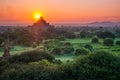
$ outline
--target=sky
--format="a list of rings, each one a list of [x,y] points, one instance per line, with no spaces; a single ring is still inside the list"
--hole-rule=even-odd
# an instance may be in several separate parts
[[[57,23],[70,23],[83,22],[100,21],[120,21],[120,0],[0,0],[0,25],[10,25],[8,24],[14,25],[18,25],[31,24],[36,21],[34,17],[33,18],[34,13],[39,12],[40,12],[46,21],[54,24]]]

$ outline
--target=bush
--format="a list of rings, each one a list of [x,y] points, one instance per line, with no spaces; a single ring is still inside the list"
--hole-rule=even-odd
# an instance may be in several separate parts
[[[65,47],[64,50],[64,54],[70,54],[74,52],[74,48],[72,47]]]
[[[19,55],[15,55],[10,57],[8,60],[10,63],[26,63],[38,61],[44,59],[45,59],[51,62],[52,60],[53,62],[54,58],[51,54],[39,51],[35,50],[35,51],[24,52]]]
[[[115,39],[115,34],[113,34],[113,33],[108,31],[104,31],[104,32],[101,31],[96,33],[99,38],[104,38],[102,39],[109,38]]]
[[[5,70],[0,76],[0,80],[60,80],[60,76],[56,66],[52,66],[38,65],[25,65],[21,64],[23,65],[17,65],[19,66],[15,65],[18,67],[12,67],[8,69]]]
[[[56,55],[60,55],[62,52],[60,48],[54,48],[52,52],[52,53]]]
[[[116,45],[120,45],[120,41],[116,41]]]
[[[98,43],[99,41],[100,40],[96,37],[92,38],[92,41],[90,42],[94,43]]]
[[[58,65],[48,62],[50,61],[44,60],[37,62],[33,62],[30,64],[11,64],[5,69],[4,70],[0,75],[0,80],[119,80],[120,78],[120,58],[110,53],[103,51],[97,51],[99,52],[95,52],[95,53],[82,56],[78,56],[76,60],[72,62],[60,64]]]
[[[79,48],[81,49],[77,49],[76,48],[75,53],[76,56],[88,54],[90,52],[88,50],[84,48]]]
[[[62,61],[58,59],[59,60],[54,60],[54,63],[57,64],[61,64],[62,62]]]
[[[73,69],[74,79],[77,80],[119,80],[120,78],[120,58],[117,57],[107,52],[101,51],[97,52],[93,54],[90,54],[86,56],[79,56],[73,65]]]
[[[65,41],[65,37],[61,36],[57,38],[57,39],[61,41]]]
[[[113,46],[114,42],[114,40],[110,38],[108,38],[104,39],[104,42],[103,42],[105,46]]]
[[[84,47],[89,50],[92,51],[94,50],[92,45],[88,44],[85,44]]]
[[[66,42],[64,45],[65,46],[69,46],[67,47],[71,46],[71,43],[70,42]]]
[[[9,62],[7,60],[3,59],[1,59],[0,62],[0,75],[8,64],[9,66]]]

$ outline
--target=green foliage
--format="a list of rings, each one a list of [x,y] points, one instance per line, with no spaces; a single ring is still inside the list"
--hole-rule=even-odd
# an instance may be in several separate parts
[[[92,51],[93,51],[93,46],[90,44],[85,44],[84,47],[89,50]]]
[[[72,62],[64,63],[56,65],[58,64],[55,64],[51,63],[47,60],[43,59],[42,61],[34,62],[32,62],[28,64],[11,64],[6,67],[2,71],[0,75],[0,80],[119,80],[120,78],[120,58],[110,53],[103,51],[99,51],[94,53],[82,56],[78,56],[76,60]]]
[[[111,38],[114,39],[115,37],[115,36],[112,32],[106,31],[103,32],[101,31],[97,33],[97,35],[99,38],[103,38],[103,39],[107,38]]]
[[[94,43],[98,43],[99,41],[99,39],[97,37],[93,37],[91,42]]]
[[[11,56],[8,60],[10,63],[26,63],[38,61],[44,59],[48,60],[49,61],[53,61],[54,59],[54,58],[51,54],[39,51],[35,50],[34,51],[24,52],[22,54],[18,55]]]
[[[75,50],[75,54],[76,56],[88,54],[90,52],[86,49],[84,48],[80,48]]]
[[[107,38],[103,40],[105,41],[102,43],[106,46],[113,46],[114,42],[115,41],[111,38]]]
[[[45,51],[50,52],[51,52],[56,48],[61,48],[63,45],[59,40],[55,39],[50,39],[48,40],[44,40],[43,42]]]
[[[61,36],[57,38],[57,39],[61,41],[65,41],[65,37]]]
[[[65,42],[64,44],[64,48],[62,48],[63,50],[64,55],[65,54],[69,54],[74,52],[74,49],[71,43],[69,42]]]
[[[8,61],[4,59],[1,59],[0,62],[0,66],[2,66],[8,64]]]
[[[70,54],[74,52],[74,48],[72,47],[65,47],[63,50],[64,54]]]
[[[12,41],[13,45],[19,45],[17,44],[27,46],[31,46],[34,41],[35,37],[33,33],[33,32],[28,29],[22,29],[24,28],[18,29],[15,28],[14,30],[10,29],[9,29],[5,31],[3,32],[5,33],[0,33],[0,36],[3,36],[1,38],[4,40],[9,37],[9,40]]]
[[[59,48],[54,48],[52,52],[52,54],[59,55],[62,53],[61,49]]]
[[[97,52],[93,54],[90,54],[86,56],[79,56],[76,61],[73,65],[73,70],[74,76],[75,78],[73,79],[78,80],[119,80],[120,78],[120,58],[117,57],[107,52],[101,51]]]
[[[28,64],[33,65],[41,65],[50,66],[54,66],[54,64],[45,59],[42,60],[37,62],[31,62]]]
[[[0,46],[2,44],[4,40],[2,39],[4,38],[0,37]]]
[[[0,74],[1,74],[6,66],[7,65],[9,65],[9,62],[8,61],[4,59],[0,59]]]
[[[53,62],[56,64],[61,64],[63,62],[60,60],[55,59]]]
[[[61,76],[62,79],[60,80],[75,80],[74,76],[72,75],[74,74],[73,71],[73,62],[69,62],[65,64],[64,63],[59,65],[58,68],[60,72],[62,72],[60,76]]]
[[[116,41],[116,45],[120,45],[120,40],[118,41]]]
[[[64,42],[64,46],[66,46],[70,47],[71,45],[71,43],[70,42],[66,42],[65,44]]]
[[[15,66],[13,66],[10,68],[5,70],[0,76],[0,80],[60,80],[61,79],[59,74],[61,73],[59,72],[58,71],[56,66],[52,66],[38,65],[22,65],[24,64],[20,65],[19,64]]]
[[[83,30],[83,31],[80,32],[80,38],[84,38],[88,35],[87,32]]]

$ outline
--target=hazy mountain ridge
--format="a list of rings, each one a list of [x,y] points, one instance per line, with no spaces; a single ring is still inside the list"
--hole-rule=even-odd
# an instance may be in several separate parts
[[[85,25],[92,26],[120,26],[120,22],[116,22],[106,21],[99,22],[97,21],[95,22],[88,23]]]

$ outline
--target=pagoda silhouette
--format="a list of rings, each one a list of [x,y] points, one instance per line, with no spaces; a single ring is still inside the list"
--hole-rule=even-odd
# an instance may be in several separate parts
[[[48,30],[54,30],[54,26],[51,25],[44,20],[43,17],[40,17],[38,21],[32,24],[34,25],[28,27],[32,28],[31,29],[33,33],[34,31],[36,41],[35,39],[36,42],[39,38],[40,37],[42,36],[40,35],[45,35],[43,34],[50,31]]]

